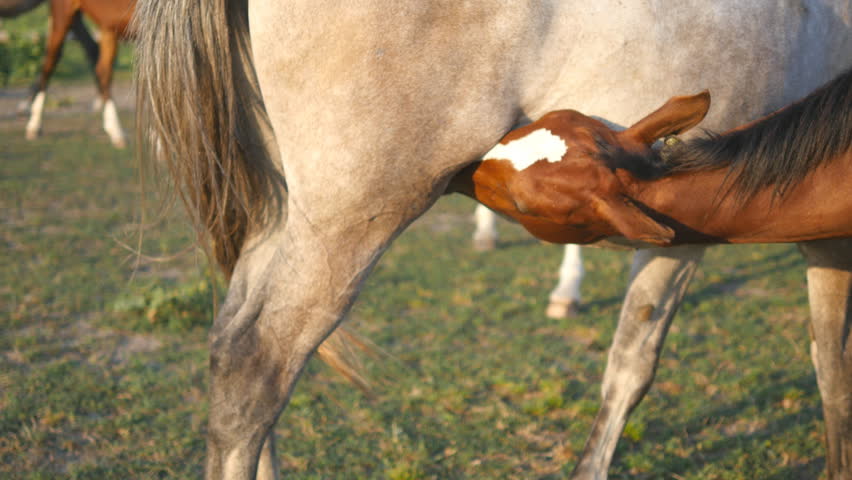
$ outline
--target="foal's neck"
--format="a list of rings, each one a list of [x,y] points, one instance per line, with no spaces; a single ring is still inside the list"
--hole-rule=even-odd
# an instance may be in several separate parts
[[[654,180],[641,180],[624,171],[617,172],[625,186],[627,195],[648,208],[655,219],[672,227],[676,232],[675,243],[765,243],[802,241],[823,238],[852,236],[852,198],[850,194],[849,179],[852,172],[852,150],[848,150],[813,171],[800,182],[778,196],[772,184],[748,196],[739,195],[732,189],[730,171],[726,168],[677,174]]]

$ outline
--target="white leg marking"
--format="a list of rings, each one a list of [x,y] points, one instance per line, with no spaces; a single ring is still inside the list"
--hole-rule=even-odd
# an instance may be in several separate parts
[[[569,301],[579,302],[581,300],[580,287],[585,271],[583,266],[580,246],[572,244],[566,244],[564,252],[564,257],[559,270],[559,281],[557,286],[552,292],[550,296],[550,300]]]
[[[564,257],[559,270],[559,280],[557,285],[551,293],[549,298],[550,302],[545,314],[550,318],[565,318],[572,315],[581,301],[580,287],[585,273],[580,249],[578,245],[569,244],[565,246]]]
[[[29,140],[33,140],[37,138],[41,132],[42,120],[42,116],[45,99],[45,92],[40,90],[35,97],[32,103],[30,111],[30,117],[26,127],[26,138]]]
[[[476,208],[474,216],[476,223],[476,230],[473,237],[474,244],[474,248],[479,251],[491,250],[495,248],[497,239],[496,220],[496,214],[486,207],[480,204]]]
[[[116,107],[112,99],[108,99],[104,104],[103,127],[106,132],[109,136],[113,145],[118,148],[124,148],[126,145],[125,135],[120,123]]]
[[[97,96],[96,96],[92,103],[92,110],[93,112],[97,112],[104,108],[104,103],[103,98],[99,95]]]

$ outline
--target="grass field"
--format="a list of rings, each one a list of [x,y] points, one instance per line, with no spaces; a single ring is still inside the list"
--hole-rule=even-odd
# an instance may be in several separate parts
[[[44,138],[31,144],[22,139],[23,119],[0,121],[0,478],[194,478],[201,475],[207,412],[205,329],[212,315],[213,293],[203,256],[193,249],[168,261],[151,258],[183,251],[193,237],[177,213],[147,228],[139,261],[126,245],[136,246],[141,196],[131,154],[111,149],[95,114],[77,113],[56,116],[46,113]],[[613,333],[630,260],[626,253],[587,249],[586,307],[578,318],[558,322],[544,318],[547,292],[554,284],[561,248],[535,242],[516,227],[502,223],[503,245],[491,255],[475,254],[469,244],[473,203],[459,197],[446,198],[407,231],[382,258],[347,321],[388,353],[386,362],[367,360],[367,369],[376,383],[376,398],[370,401],[320,363],[313,360],[277,426],[287,479],[557,479],[571,471],[596,410],[607,348]],[[807,313],[803,262],[792,245],[711,248],[671,331],[654,387],[630,420],[610,474],[614,479],[817,479],[824,465],[820,402],[807,351]]]

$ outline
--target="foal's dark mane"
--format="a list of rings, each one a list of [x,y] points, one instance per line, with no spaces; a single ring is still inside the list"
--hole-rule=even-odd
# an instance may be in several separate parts
[[[658,154],[652,154],[646,155],[638,153],[629,152],[600,138],[596,138],[596,142],[598,150],[595,154],[605,165],[614,171],[618,169],[622,169],[627,171],[637,178],[644,180],[654,180],[670,174],[671,168]]]
[[[735,193],[742,201],[749,198],[765,188],[772,187],[775,196],[781,196],[821,165],[852,148],[852,70],[848,70],[833,80],[803,99],[768,116],[741,130],[695,139],[664,148],[661,153],[671,173],[701,171],[728,167],[729,191]]]

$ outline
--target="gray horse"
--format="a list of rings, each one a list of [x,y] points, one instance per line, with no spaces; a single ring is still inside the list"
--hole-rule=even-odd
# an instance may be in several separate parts
[[[406,226],[432,205],[456,173],[488,151],[509,129],[557,108],[573,108],[600,116],[613,124],[628,125],[668,97],[708,87],[717,101],[705,127],[720,130],[749,120],[801,97],[851,63],[850,1],[692,0],[665,1],[477,0],[358,1],[314,0],[142,0],[138,7],[139,52],[138,87],[143,137],[157,138],[156,152],[169,161],[194,219],[212,242],[212,252],[231,278],[228,294],[211,331],[211,371],[207,477],[231,479],[274,478],[276,471],[270,433],[310,355],[334,332],[379,256]],[[651,385],[663,339],[702,254],[702,247],[639,251],[601,388],[604,401],[573,478],[604,479],[626,418]],[[846,349],[852,318],[852,245],[848,240],[804,244],[812,309],[812,350],[826,422],[828,477],[852,479],[852,349]]]

